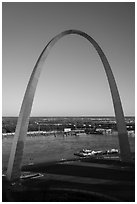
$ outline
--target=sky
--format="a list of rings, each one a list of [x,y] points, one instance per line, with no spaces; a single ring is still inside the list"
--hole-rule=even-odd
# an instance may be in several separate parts
[[[40,54],[48,42],[55,36],[64,30],[75,29],[85,32],[95,39],[104,52],[109,62],[117,84],[121,99],[125,116],[135,116],[135,22],[134,3],[122,2],[86,2],[42,2],[38,3],[34,2],[3,2],[2,5],[2,116],[18,116],[23,98],[31,73]],[[114,116],[114,110],[110,90],[104,69],[100,59],[94,47],[85,39],[80,36],[74,35],[69,35],[59,40],[51,50],[44,64],[42,72],[38,83],[31,113],[31,116]]]

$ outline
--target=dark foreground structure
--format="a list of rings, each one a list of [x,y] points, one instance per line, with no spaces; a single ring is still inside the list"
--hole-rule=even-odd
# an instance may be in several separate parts
[[[14,182],[9,182],[4,175],[3,178],[3,202],[7,201],[8,202],[36,202],[84,202],[122,202],[135,202],[135,172],[134,163],[125,163],[118,160],[113,160],[114,154],[113,157],[108,159],[96,158],[86,158],[74,160],[70,160],[57,162],[45,163],[30,165],[22,167],[22,174],[28,174],[30,177],[21,177],[23,178]]]

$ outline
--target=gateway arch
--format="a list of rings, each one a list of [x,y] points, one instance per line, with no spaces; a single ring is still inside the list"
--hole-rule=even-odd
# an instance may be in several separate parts
[[[129,143],[124,116],[121,102],[119,94],[117,87],[111,68],[107,59],[104,53],[101,48],[98,44],[94,39],[84,32],[77,30],[69,30],[62,32],[53,38],[46,46],[40,55],[33,70],[26,90],[22,104],[17,123],[15,134],[12,145],[9,161],[7,171],[7,179],[11,181],[11,180],[15,180],[20,178],[21,170],[21,164],[23,155],[23,151],[26,137],[28,128],[29,120],[30,115],[35,92],[42,68],[46,58],[49,53],[51,49],[58,40],[67,35],[69,35],[74,34],[79,35],[87,39],[94,47],[99,55],[104,67],[110,88],[111,93],[113,102],[116,119],[118,132],[120,151],[121,160],[125,162],[130,162],[131,160],[131,156]]]

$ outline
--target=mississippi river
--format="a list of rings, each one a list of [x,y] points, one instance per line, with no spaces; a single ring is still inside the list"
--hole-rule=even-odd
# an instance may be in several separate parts
[[[75,158],[74,153],[81,150],[85,148],[95,150],[105,150],[113,148],[117,148],[119,149],[118,141],[118,137],[115,135],[95,135],[91,135],[69,136],[65,137],[62,135],[57,135],[57,137],[53,136],[55,135],[45,136],[27,137],[24,152],[23,160],[23,164],[46,162],[65,159]],[[4,138],[2,141],[2,165],[3,169],[7,166],[13,138],[12,137],[10,138]],[[135,152],[135,138],[133,137],[129,137],[130,146],[132,152]]]

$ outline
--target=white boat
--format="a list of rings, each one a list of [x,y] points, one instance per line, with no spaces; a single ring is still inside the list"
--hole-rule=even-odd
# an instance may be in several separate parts
[[[20,179],[28,179],[42,177],[44,175],[40,173],[38,173],[25,172],[21,174],[23,175],[20,176]]]
[[[102,155],[111,154],[118,153],[119,152],[118,149],[105,150],[106,151],[96,150],[98,151],[88,149],[84,149],[78,152],[74,153],[74,155],[82,157],[94,156],[98,155]]]
[[[112,154],[120,152],[117,150],[119,149],[110,149],[112,150],[107,150],[107,154]]]

